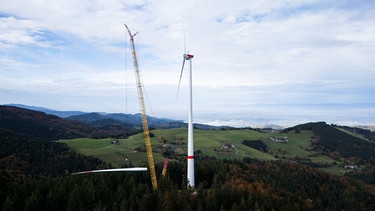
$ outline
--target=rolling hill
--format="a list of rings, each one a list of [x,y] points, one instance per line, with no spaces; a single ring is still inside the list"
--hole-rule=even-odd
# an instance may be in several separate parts
[[[158,177],[159,189],[151,190],[150,178],[148,172],[96,174],[76,176],[70,176],[71,172],[94,169],[111,168],[107,163],[117,166],[147,165],[144,149],[144,138],[140,131],[121,131],[121,123],[112,119],[106,119],[107,124],[97,126],[25,109],[5,106],[0,106],[0,146],[2,150],[0,154],[0,209],[5,210],[147,210],[176,210],[181,209],[204,210],[242,210],[246,209],[265,210],[342,210],[348,207],[359,210],[371,210],[375,208],[374,150],[373,133],[355,129],[318,122],[299,125],[284,130],[227,128],[209,129],[195,128],[196,183],[197,187],[193,192],[185,187],[187,129],[185,127],[156,130],[152,130],[152,140],[157,174],[161,175],[162,161],[167,157],[171,158],[167,178]],[[126,135],[116,137],[112,134],[118,133]],[[344,169],[355,166],[359,169]]]
[[[323,167],[348,164],[359,165],[369,164],[374,165],[375,155],[375,132],[363,129],[344,126],[328,125],[324,122],[316,122],[299,125],[282,130],[262,129],[244,129],[224,127],[195,127],[195,149],[197,156],[221,158],[233,158],[240,159],[248,157],[264,160],[284,159],[297,160],[309,165]],[[62,118],[36,111],[10,106],[0,106],[0,128],[32,139],[45,141],[80,138],[82,144],[88,138],[109,138],[104,140],[107,151],[100,154],[110,159],[103,159],[116,166],[122,165],[112,161],[111,156],[116,160],[121,160],[124,154],[130,156],[138,151],[137,157],[147,157],[138,155],[143,153],[144,141],[140,126],[122,123],[119,119],[128,118],[137,122],[140,115],[133,115],[113,114],[108,116],[97,113],[82,114],[71,119]],[[154,136],[152,140],[155,157],[161,162],[165,156],[177,159],[186,155],[187,131],[185,127],[156,130],[151,131]],[[72,148],[78,151],[85,151],[85,154],[95,156],[98,152],[90,154],[90,150],[79,149],[81,145],[77,144]],[[153,121],[159,125],[172,123],[177,127],[180,123],[158,120]],[[114,146],[110,144],[113,137],[119,140],[118,145]],[[264,145],[261,151],[258,147],[252,147],[255,143]],[[134,134],[127,140],[121,138]],[[284,137],[288,142],[280,142]],[[65,143],[74,143],[70,139]],[[80,121],[71,120],[81,118]],[[139,159],[136,163],[143,162]]]
[[[48,141],[62,139],[67,139],[85,137],[97,138],[104,137],[123,137],[139,132],[138,128],[124,123],[118,124],[102,124],[97,127],[81,122],[62,118],[41,112],[10,106],[0,106],[0,128],[6,129],[15,133],[20,134],[33,139]]]
[[[65,119],[72,120],[82,122],[92,125],[96,126],[100,126],[110,124],[116,124],[123,123],[130,124],[138,128],[142,128],[142,118],[141,114],[131,114],[113,113],[109,114],[95,113],[87,113],[68,117]],[[159,118],[148,116],[147,118],[149,127],[160,128],[160,129],[165,128],[172,128],[181,127],[187,124],[182,122],[164,118]]]
[[[101,126],[105,125],[112,124],[124,123],[134,125],[138,127],[142,127],[141,113],[133,114],[114,113],[94,112],[70,111],[59,111],[43,107],[23,105],[24,104],[7,104],[3,106],[16,107],[34,111],[39,111],[44,113],[49,114],[70,120],[78,121],[96,126]],[[148,116],[148,122],[150,127],[165,128],[175,128],[185,126],[187,125],[181,121],[174,120],[165,118],[159,118]],[[199,126],[204,127],[204,124]]]
[[[324,122],[320,122],[316,123],[310,123],[299,125],[285,131],[293,129],[297,131],[302,130],[310,130],[314,133],[314,137],[312,137],[312,150],[318,153],[325,154],[330,156],[334,158],[338,156],[343,158],[348,159],[355,163],[359,164],[363,164],[368,163],[375,164],[375,142],[373,141],[375,137],[375,132],[367,131],[362,129],[356,128],[344,127],[340,127],[333,125],[328,125]],[[360,132],[364,133],[365,131],[366,136],[360,137]]]
[[[34,111],[38,111],[60,117],[66,119],[82,122],[96,127],[105,125],[124,124],[130,125],[130,127],[141,128],[142,126],[141,113],[133,114],[115,113],[93,112],[69,111],[59,111],[47,108],[35,106],[31,106],[20,104],[7,104],[3,106],[8,106],[21,108]],[[175,120],[166,118],[160,118],[148,116],[148,123],[150,128],[157,128],[161,129],[174,128],[187,127],[187,123],[185,123],[179,120]],[[195,123],[194,127],[201,129],[209,129],[232,128],[227,126],[215,126]],[[281,127],[274,125],[270,125],[270,127]]]
[[[366,166],[374,166],[375,155],[374,151],[375,143],[349,134],[343,131],[336,126],[328,125],[323,122],[316,122],[299,125],[281,131],[253,129],[237,129],[203,130],[195,129],[194,133],[195,145],[195,156],[199,159],[238,159],[251,158],[261,160],[287,160],[313,167],[335,174],[344,174]],[[132,136],[127,139],[118,139],[118,144],[114,145],[110,143],[112,139],[92,140],[94,139],[75,139],[62,141],[75,150],[81,153],[98,157],[115,166],[120,166],[130,161],[137,166],[146,163],[147,156],[145,152],[143,135],[141,133]],[[176,129],[156,130],[150,131],[153,135],[152,140],[155,161],[161,163],[166,157],[177,160],[184,160],[186,156],[187,132],[187,128],[174,128]]]

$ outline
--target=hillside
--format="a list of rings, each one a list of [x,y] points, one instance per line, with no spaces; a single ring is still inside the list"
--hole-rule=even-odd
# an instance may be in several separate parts
[[[65,175],[84,169],[94,169],[109,168],[110,166],[97,158],[85,156],[72,151],[67,145],[50,141],[54,139],[87,136],[90,131],[89,127],[72,122],[68,122],[57,117],[39,112],[14,107],[4,106],[0,106],[0,184],[1,188],[0,195],[0,204],[2,205],[15,184],[22,183],[40,178],[47,178]],[[21,191],[16,194],[23,194]]]
[[[99,168],[103,162],[93,157],[89,158],[73,152],[64,144],[53,142],[53,140],[77,138],[78,137],[93,137],[110,133],[106,131],[104,132],[91,126],[77,122],[63,119],[53,115],[49,115],[42,112],[28,110],[16,107],[6,106],[0,106],[0,144],[1,148],[0,159],[1,172],[11,177],[19,175],[61,175],[67,172],[73,172],[83,168]],[[123,135],[127,132],[122,131]]]
[[[242,160],[200,160],[196,162],[196,180],[198,184],[194,192],[186,188],[186,180],[183,175],[186,170],[186,163],[171,162],[169,166],[168,180],[158,176],[159,185],[157,190],[152,190],[147,172],[142,172],[96,174],[76,176],[28,180],[21,183],[14,182],[11,189],[5,191],[6,197],[0,197],[3,210],[13,209],[18,210],[348,210],[375,210],[375,186],[369,185],[343,177],[338,177],[295,163],[281,161],[265,162],[249,159]],[[159,176],[162,165],[157,165],[156,170]]]
[[[323,123],[310,123],[279,131],[267,129],[239,129],[227,128],[204,130],[195,128],[196,182],[196,192],[192,192],[185,187],[187,128],[177,128],[151,131],[153,147],[159,186],[157,190],[151,190],[150,177],[148,172],[114,173],[74,176],[68,176],[71,172],[94,169],[111,168],[105,162],[124,167],[136,165],[147,166],[142,132],[125,138],[110,136],[121,123],[111,120],[109,125],[97,127],[79,122],[65,119],[35,111],[12,107],[2,106],[0,110],[0,147],[3,149],[0,154],[0,209],[5,210],[171,210],[187,209],[196,210],[242,210],[246,209],[265,210],[341,210],[351,206],[358,210],[375,210],[375,196],[373,156],[359,153],[365,148],[373,149],[371,137],[362,138],[352,131]],[[166,156],[170,158],[167,178],[160,177],[162,162]],[[346,172],[345,176],[338,176],[319,171],[326,168],[331,168]],[[358,170],[344,170],[345,164],[354,164],[360,166]],[[359,151],[346,152],[353,145],[361,147]],[[100,132],[105,139],[92,139]],[[60,139],[68,145],[52,141]],[[88,157],[81,154],[92,155]]]
[[[356,128],[344,127],[340,127],[332,125],[328,125],[324,122],[320,122],[316,123],[310,123],[299,125],[287,130],[310,130],[315,134],[311,141],[312,150],[318,153],[325,154],[337,160],[341,158],[341,157],[351,161],[352,162],[358,164],[364,164],[369,163],[375,166],[375,142],[373,141],[375,137],[375,133],[367,130]],[[339,129],[343,128],[353,133],[350,134]],[[366,135],[362,138],[354,134],[364,134]]]
[[[196,159],[240,159],[249,158],[272,161],[281,159],[296,162],[337,175],[349,175],[375,185],[375,175],[370,173],[375,171],[374,162],[374,143],[342,131],[337,126],[329,125],[323,122],[317,122],[298,125],[281,131],[257,129],[237,129],[203,130],[195,129],[194,134]],[[132,136],[128,139],[117,139],[117,144],[113,145],[110,140],[75,139],[62,141],[76,151],[84,154],[98,157],[115,166],[121,166],[129,162],[135,165],[145,165],[147,160],[142,133]],[[152,144],[155,162],[162,163],[166,157],[175,160],[184,161],[187,154],[187,128],[182,128],[162,130],[153,130]],[[353,146],[364,148],[359,150]]]
[[[80,170],[83,168],[101,168],[106,167],[104,163],[98,159],[93,157],[87,157],[73,152],[65,145],[59,143],[31,140],[24,136],[0,129],[0,148],[2,149],[0,153],[0,174],[4,177],[11,179],[27,176],[38,176],[63,175],[70,172],[75,172]]]
[[[83,137],[90,137],[94,138],[107,137],[126,137],[127,134],[134,134],[138,130],[124,124],[122,125],[112,125],[100,127],[95,127],[81,122],[65,119],[52,115],[46,114],[42,112],[25,109],[9,106],[0,106],[0,128],[2,128],[27,137],[33,139],[48,141],[62,139],[69,139]]]

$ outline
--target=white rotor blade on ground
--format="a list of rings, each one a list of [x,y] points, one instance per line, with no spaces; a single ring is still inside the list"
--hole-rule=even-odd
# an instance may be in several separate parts
[[[110,169],[94,170],[85,171],[73,173],[71,175],[85,174],[90,173],[109,172],[124,172],[122,171],[130,172],[128,171],[132,172],[143,171],[147,171],[147,168],[145,167],[135,167],[133,168],[124,168]]]

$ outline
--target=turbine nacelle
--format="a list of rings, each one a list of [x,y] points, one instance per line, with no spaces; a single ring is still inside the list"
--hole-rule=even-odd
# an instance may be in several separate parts
[[[195,56],[191,54],[184,54],[183,56],[185,60],[189,60],[193,58]]]
[[[187,53],[183,54],[183,59],[181,71],[179,81],[177,93],[177,97],[178,99],[179,88],[180,90],[180,85],[181,81],[184,68],[185,62],[185,60],[190,60],[195,56],[192,54]]]

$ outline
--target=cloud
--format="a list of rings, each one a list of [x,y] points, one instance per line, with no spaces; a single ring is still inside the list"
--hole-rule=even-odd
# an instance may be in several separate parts
[[[35,0],[21,1],[15,0],[11,2],[3,1],[0,10],[0,65],[1,81],[0,88],[13,90],[23,96],[22,92],[37,96],[45,92],[52,98],[64,98],[73,104],[65,103],[66,107],[78,106],[74,110],[95,110],[95,105],[100,105],[99,99],[120,103],[126,83],[135,86],[129,40],[124,24],[128,24],[133,33],[139,32],[135,38],[138,58],[144,84],[155,112],[160,116],[184,113],[187,79],[184,74],[179,101],[175,100],[182,57],[185,49],[196,56],[193,60],[195,110],[202,115],[211,111],[233,114],[232,110],[252,109],[257,110],[254,106],[260,104],[307,104],[324,103],[328,104],[373,103],[375,54],[375,3],[368,1],[353,2],[349,1],[275,1],[271,2],[217,1],[208,2],[194,1],[183,2],[157,1],[88,1],[51,1]],[[96,107],[105,111],[121,112],[121,107],[112,103]],[[47,102],[37,97],[34,104]],[[130,110],[138,112],[137,103]],[[135,92],[130,101],[137,101]],[[285,112],[271,106],[274,111]],[[9,103],[10,97],[3,103]],[[24,98],[32,102],[33,98]]]
[[[46,47],[50,46],[48,42],[43,41],[43,32],[41,26],[37,22],[30,20],[21,19],[17,19],[13,17],[2,17],[0,20],[0,44],[3,51],[14,47],[20,45],[33,45],[42,47]]]

